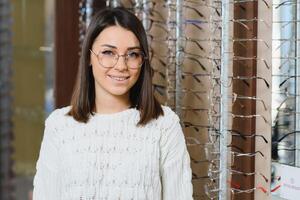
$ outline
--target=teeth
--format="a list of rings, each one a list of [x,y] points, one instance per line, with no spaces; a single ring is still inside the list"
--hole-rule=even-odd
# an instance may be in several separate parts
[[[127,77],[118,77],[110,76],[111,78],[119,81],[122,81],[127,79]]]

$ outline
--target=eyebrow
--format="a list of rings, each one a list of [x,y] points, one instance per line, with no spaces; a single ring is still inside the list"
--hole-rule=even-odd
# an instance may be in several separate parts
[[[111,48],[116,49],[117,49],[117,47],[112,45],[106,44],[102,44],[104,45],[100,45],[102,46]],[[142,48],[139,46],[134,46],[132,47],[128,47],[127,50],[140,49]]]

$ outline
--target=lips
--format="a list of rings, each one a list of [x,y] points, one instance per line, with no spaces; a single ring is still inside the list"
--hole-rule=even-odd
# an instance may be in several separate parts
[[[112,79],[118,81],[123,81],[129,79],[129,76],[117,76],[107,75]]]

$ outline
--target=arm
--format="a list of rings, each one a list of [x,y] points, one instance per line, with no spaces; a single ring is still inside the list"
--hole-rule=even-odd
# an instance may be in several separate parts
[[[163,200],[192,200],[193,189],[191,181],[191,177],[190,158],[186,146],[184,136],[182,129],[180,125],[178,116],[173,112],[173,117],[168,119],[168,127],[164,129],[163,133],[161,140],[161,158],[160,167],[162,183]]]
[[[37,171],[33,183],[34,187],[33,192],[33,200],[60,200],[59,185],[59,181],[58,170],[59,160],[58,145],[57,130],[53,123],[53,119],[52,121],[50,115],[46,122],[45,129],[43,139],[41,146],[40,152],[36,167]]]

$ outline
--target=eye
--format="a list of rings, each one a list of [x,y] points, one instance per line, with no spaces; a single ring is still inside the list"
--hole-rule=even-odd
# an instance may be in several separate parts
[[[141,55],[141,53],[140,52],[136,52],[132,51],[133,52],[128,52],[127,55],[128,58],[132,58],[135,59],[140,57]]]
[[[116,54],[116,53],[110,50],[105,50],[101,51],[101,54],[104,56],[115,56]]]

